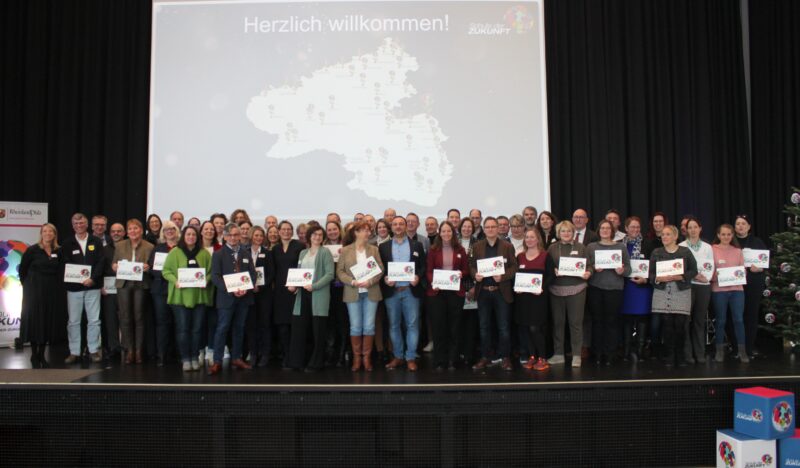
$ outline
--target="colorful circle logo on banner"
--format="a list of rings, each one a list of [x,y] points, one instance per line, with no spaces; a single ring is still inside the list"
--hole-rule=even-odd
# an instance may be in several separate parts
[[[520,34],[532,29],[534,26],[534,19],[525,6],[516,6],[509,9],[504,16],[504,19],[507,25],[511,27],[514,31]]]
[[[0,288],[3,292],[2,298],[4,303],[0,305],[0,310],[7,311],[12,309],[12,304],[21,303],[22,289],[18,271],[21,260],[24,253],[27,249],[27,244],[19,241],[11,240],[0,240]]]
[[[719,446],[719,454],[726,467],[735,467],[735,454],[732,447],[730,443],[726,441],[722,441]]]
[[[792,410],[788,402],[779,402],[773,410],[772,421],[774,428],[780,431],[786,431],[793,423],[793,419]]]

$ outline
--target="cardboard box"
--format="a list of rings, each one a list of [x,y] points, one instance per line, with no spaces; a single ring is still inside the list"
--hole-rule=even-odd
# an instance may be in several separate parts
[[[776,466],[776,441],[759,439],[738,433],[730,429],[717,431],[716,446],[716,468],[772,468]]]
[[[779,466],[782,468],[785,467],[800,467],[800,430],[795,429],[794,435],[789,438],[780,439],[778,443],[778,454],[780,462]]]
[[[734,431],[760,439],[775,439],[791,437],[794,433],[794,397],[793,393],[761,387],[736,389],[734,403]]]

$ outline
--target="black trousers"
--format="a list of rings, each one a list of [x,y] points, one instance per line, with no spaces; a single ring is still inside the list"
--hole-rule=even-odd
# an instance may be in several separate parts
[[[116,353],[121,351],[119,318],[118,315],[117,298],[117,294],[107,294],[101,297],[101,337],[104,349],[106,353]]]
[[[324,366],[324,356],[328,318],[313,316],[311,305],[311,294],[304,290],[298,294],[303,294],[300,315],[292,317],[291,336],[288,351],[287,367],[298,369],[305,367],[320,369]],[[311,354],[307,366],[305,363],[307,354]]]
[[[439,291],[437,295],[426,297],[427,309],[431,321],[434,345],[434,365],[443,366],[457,361],[460,347],[461,327],[461,320],[463,313],[464,297],[459,296],[456,291]]]
[[[469,363],[476,361],[476,350],[479,339],[478,335],[479,331],[478,309],[465,309],[462,311],[461,326],[461,352],[464,356],[466,362]],[[437,347],[434,343],[434,349]]]
[[[588,298],[589,310],[592,316],[593,349],[595,354],[599,357],[601,355],[609,356],[616,351],[617,341],[618,317],[623,298],[623,290],[607,290],[589,286],[588,291]]]
[[[669,360],[677,358],[679,362],[685,360],[684,354],[686,334],[686,325],[690,315],[676,314],[652,314],[661,316],[662,331],[662,335],[665,347],[665,360]]]

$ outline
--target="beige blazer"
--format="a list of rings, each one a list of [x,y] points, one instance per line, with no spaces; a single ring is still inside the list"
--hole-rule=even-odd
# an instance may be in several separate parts
[[[130,260],[132,255],[132,247],[129,239],[125,239],[115,244],[114,253],[112,264],[124,260]],[[135,258],[135,262],[148,263],[149,257],[154,247],[152,244],[142,239],[136,251]],[[142,282],[139,286],[144,289],[149,289],[151,279],[151,275],[147,272],[144,273]],[[124,287],[127,281],[123,280],[116,280],[115,284],[117,289]]]
[[[358,288],[351,285],[354,279],[350,268],[357,263],[357,257],[355,248],[355,244],[350,244],[342,249],[336,268],[336,277],[344,285],[343,298],[343,302],[348,303],[356,302],[358,299]],[[382,300],[382,295],[380,289],[380,281],[383,275],[383,273],[369,280],[368,295],[369,301],[378,302]],[[377,246],[368,243],[365,247],[365,254],[368,259],[371,255],[377,261],[382,272],[386,272],[380,257],[379,251]]]

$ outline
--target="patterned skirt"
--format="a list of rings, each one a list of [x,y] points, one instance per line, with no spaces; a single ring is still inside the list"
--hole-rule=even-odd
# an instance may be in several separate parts
[[[655,288],[653,292],[652,303],[652,313],[677,314],[690,315],[691,311],[691,289],[680,290],[675,282],[669,282],[663,290]]]

